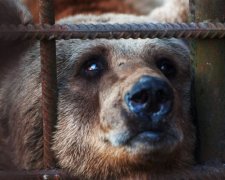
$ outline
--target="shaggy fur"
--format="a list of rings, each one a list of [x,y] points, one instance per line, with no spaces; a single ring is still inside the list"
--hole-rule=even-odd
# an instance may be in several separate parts
[[[149,177],[153,179],[196,178],[202,175],[222,178],[220,169],[195,168],[193,173],[191,168],[194,163],[195,131],[190,114],[190,90],[192,75],[190,61],[190,53],[188,48],[181,40],[173,39],[141,39],[135,40],[131,39],[109,40],[102,39],[90,40],[63,40],[57,41],[57,62],[59,99],[58,100],[58,119],[52,142],[52,150],[55,156],[58,167],[73,175],[87,179],[140,178]],[[21,47],[19,42],[6,42],[13,47],[20,47],[19,52],[4,59],[2,50],[0,60],[5,65],[1,67],[0,96],[0,116],[1,134],[0,145],[1,149],[0,160],[1,169],[39,169],[43,168],[42,154],[43,150],[42,122],[40,102],[41,96],[39,43],[32,41],[30,47],[26,46]],[[144,75],[156,77],[164,81],[171,87],[174,94],[173,108],[164,120],[164,138],[156,142],[140,141],[133,133],[137,130],[146,128],[129,110],[124,101],[124,94]],[[108,23],[143,22],[149,21],[150,17],[126,15],[109,14],[100,16],[76,16],[65,19],[59,23],[95,23],[99,22]],[[20,20],[15,22],[26,24],[26,11],[22,5],[18,4],[13,0],[0,0],[0,11],[4,17],[2,21],[6,23],[12,22],[16,17]],[[92,62],[93,60],[102,63],[102,73],[96,78],[90,78],[84,72],[87,62]],[[155,64],[162,59],[169,61],[176,70],[176,75],[168,78]],[[5,48],[5,43],[0,42],[1,48]],[[6,68],[10,62],[14,65]],[[20,12],[10,16],[12,12]]]
[[[142,14],[146,14],[146,10],[150,11],[154,7],[157,2],[153,1],[152,2],[148,2],[144,0],[137,2],[133,0],[95,0],[94,2],[90,0],[81,1],[79,0],[54,0],[56,19],[58,20],[65,17],[77,14],[90,14],[115,13]],[[150,19],[162,22],[187,22],[188,20],[189,5],[188,0],[160,0],[165,2],[163,5],[153,10],[150,15]],[[39,5],[38,0],[22,0],[27,5],[31,12],[33,16],[34,22],[39,22]],[[162,3],[158,1],[158,5]],[[148,7],[152,5],[153,7]]]
[[[92,14],[96,14],[109,13],[109,12],[114,13],[135,13],[136,11],[129,4],[124,2],[125,1],[117,0],[68,0],[54,0],[56,19],[58,20],[62,18],[66,17],[70,15],[92,13]],[[34,19],[35,22],[39,22],[39,1],[37,0],[23,0],[30,10],[32,12]]]
[[[162,22],[186,22],[188,21],[189,5],[189,1],[187,0],[167,0],[169,1],[162,6],[157,8],[150,14],[150,18],[153,20],[159,21]]]

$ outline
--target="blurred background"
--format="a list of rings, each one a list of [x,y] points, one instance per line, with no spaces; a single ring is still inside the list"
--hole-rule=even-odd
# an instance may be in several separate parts
[[[157,7],[162,5],[166,0],[125,0],[121,0],[123,1],[128,4],[129,4],[137,11],[141,14],[149,14],[151,11]],[[169,0],[167,0],[167,1],[171,1]]]
[[[111,12],[120,13],[124,13],[142,15],[149,14],[152,10],[158,6],[162,5],[164,1],[172,1],[170,0],[54,0],[55,6],[55,10],[56,20],[67,16],[76,14],[87,13],[98,14]],[[38,0],[23,0],[25,4],[26,4],[33,14],[34,20],[37,24],[39,21],[39,7]]]

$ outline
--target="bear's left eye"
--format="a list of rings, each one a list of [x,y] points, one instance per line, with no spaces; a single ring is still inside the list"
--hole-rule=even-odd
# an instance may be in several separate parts
[[[96,58],[93,59],[88,61],[84,63],[84,64],[81,69],[81,72],[82,76],[86,77],[87,78],[96,78],[102,75],[103,72],[105,68],[104,62],[100,59]]]
[[[167,78],[171,78],[175,76],[177,72],[175,65],[172,63],[170,59],[165,58],[161,58],[157,60],[156,64],[158,68]]]

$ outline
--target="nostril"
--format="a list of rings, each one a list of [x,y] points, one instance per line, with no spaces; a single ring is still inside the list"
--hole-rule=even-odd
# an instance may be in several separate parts
[[[147,90],[141,90],[141,91],[135,94],[131,97],[131,101],[137,104],[145,104],[147,101],[148,103],[149,97]]]
[[[167,93],[163,90],[158,90],[155,95],[156,101],[156,102],[161,103],[163,103],[169,100],[169,96],[168,93]]]

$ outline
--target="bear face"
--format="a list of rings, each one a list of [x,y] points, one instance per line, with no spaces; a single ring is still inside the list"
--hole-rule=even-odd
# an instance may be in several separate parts
[[[84,175],[89,178],[125,175],[133,172],[134,174],[144,170],[155,173],[160,168],[160,172],[166,171],[171,166],[176,169],[183,168],[183,163],[192,164],[192,159],[194,130],[189,113],[189,97],[191,73],[190,68],[189,52],[186,46],[176,39],[164,40],[157,39],[137,40],[127,39],[129,40],[78,40],[58,41],[57,46],[58,80],[59,99],[58,106],[58,120],[53,139],[52,147],[58,163],[61,168],[68,170],[71,174],[80,176]],[[3,96],[13,104],[13,108],[8,109],[9,117],[10,142],[15,149],[15,158],[17,166],[29,169],[42,167],[42,130],[40,104],[41,95],[40,74],[40,68],[38,48],[36,44],[25,56],[16,71],[4,80],[5,85]],[[135,112],[126,100],[126,96],[136,85],[143,86],[136,93],[137,106],[148,104],[144,108]],[[169,95],[165,91],[171,91]],[[18,92],[19,88],[24,91]],[[147,81],[142,83],[139,81]],[[165,166],[164,170],[161,166]]]
[[[135,40],[131,39],[111,40],[100,39],[92,40],[63,40],[57,41],[57,64],[59,97],[58,102],[58,117],[52,142],[52,149],[59,167],[67,171],[71,174],[82,178],[103,179],[124,177],[147,173],[155,177],[173,170],[183,169],[193,163],[193,153],[195,137],[195,130],[191,121],[190,110],[190,90],[192,74],[191,75],[190,54],[188,47],[181,40],[173,39],[141,39]],[[18,63],[13,67],[5,72],[4,78],[1,79],[0,98],[1,124],[4,130],[4,146],[7,147],[14,165],[17,169],[30,169],[43,168],[42,154],[43,150],[42,122],[40,101],[41,97],[39,44],[35,42],[17,59]],[[78,22],[85,23],[146,22],[149,17],[140,17],[129,15],[120,15],[111,14],[99,16],[78,16],[65,19],[59,23],[67,23]]]
[[[160,167],[171,163],[174,168],[182,168],[183,164],[179,162],[184,162],[188,164],[192,163],[192,158],[194,138],[194,129],[190,117],[189,111],[191,74],[189,52],[186,46],[180,41],[175,39],[165,40],[156,39],[140,40],[129,40],[101,40],[87,41],[70,40],[69,47],[67,44],[63,44],[60,50],[65,48],[71,52],[66,71],[62,72],[63,67],[59,69],[59,115],[57,127],[54,139],[53,149],[60,165],[69,169],[70,171],[80,175],[84,174],[92,178],[93,171],[96,177],[108,177],[109,173],[115,174],[137,172],[142,170],[155,171]],[[132,94],[129,100],[126,99],[129,93]],[[161,172],[168,169],[159,168]],[[79,162],[83,162],[81,167]]]

